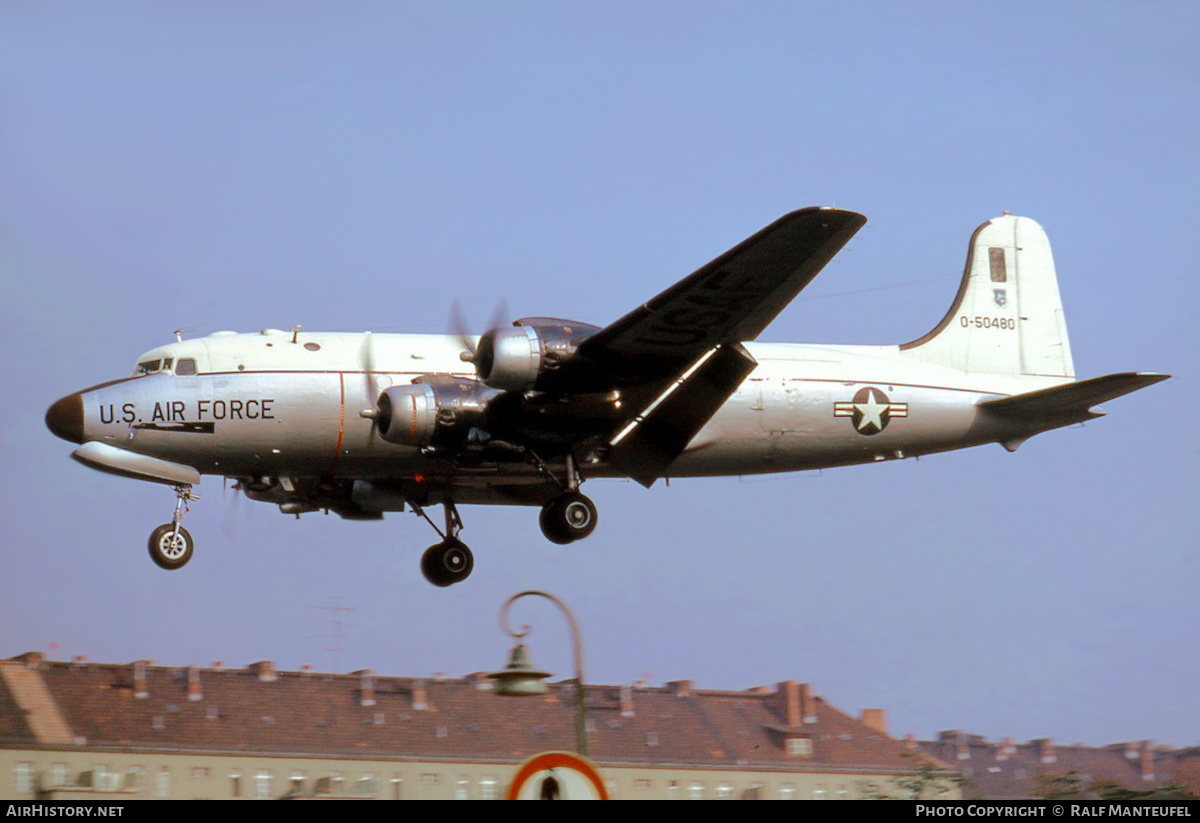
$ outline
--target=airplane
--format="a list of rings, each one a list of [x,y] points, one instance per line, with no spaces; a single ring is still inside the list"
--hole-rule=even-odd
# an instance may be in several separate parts
[[[460,583],[474,568],[473,554],[460,538],[459,504],[507,504],[540,507],[540,526],[548,540],[563,545],[588,537],[597,526],[597,508],[579,489],[586,478],[629,477],[648,488],[660,479],[798,471],[901,459],[992,443],[1012,451],[1034,434],[1103,416],[1095,405],[1169,378],[1164,374],[1126,372],[1076,381],[1049,240],[1036,221],[1006,213],[974,230],[961,283],[949,311],[931,331],[908,343],[886,346],[812,345],[753,342],[867,221],[860,213],[816,206],[790,213],[606,327],[563,319],[531,317],[496,325],[481,336],[306,332],[299,327],[240,334],[227,331],[159,346],[139,357],[133,375],[69,394],[49,407],[45,423],[56,436],[80,445],[71,457],[97,470],[172,486],[177,497],[173,520],[152,531],[148,552],[159,567],[178,570],[192,558],[194,543],[181,522],[203,474],[225,476],[251,499],[276,504],[285,515],[322,511],[353,520],[371,520],[409,509],[426,519],[441,539],[421,556],[422,574],[437,587]],[[425,510],[442,505],[444,530]]]

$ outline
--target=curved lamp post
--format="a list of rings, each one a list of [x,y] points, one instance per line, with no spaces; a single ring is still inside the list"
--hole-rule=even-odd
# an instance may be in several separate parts
[[[576,683],[575,697],[576,723],[576,747],[579,754],[588,758],[589,750],[586,729],[582,643],[578,625],[572,613],[563,602],[551,594],[537,590],[527,590],[510,597],[501,607],[499,621],[502,629],[516,641],[511,653],[510,661],[504,670],[488,675],[497,681],[496,694],[508,696],[534,696],[547,694],[548,688],[543,681],[551,674],[536,670],[530,662],[527,649],[521,641],[530,631],[529,625],[523,626],[521,632],[514,632],[509,626],[507,619],[508,608],[518,599],[528,596],[539,596],[550,600],[563,612],[569,625],[573,643]]]

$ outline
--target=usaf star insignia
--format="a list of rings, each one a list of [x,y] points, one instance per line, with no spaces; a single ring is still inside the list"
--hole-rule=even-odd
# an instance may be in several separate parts
[[[855,394],[851,402],[834,402],[834,417],[850,417],[856,431],[863,435],[874,435],[884,430],[893,417],[908,417],[908,403],[892,403],[884,392],[874,387],[864,387]]]

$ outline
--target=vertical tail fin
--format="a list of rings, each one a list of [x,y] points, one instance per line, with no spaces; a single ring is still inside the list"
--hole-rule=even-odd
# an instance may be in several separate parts
[[[1030,218],[1006,215],[981,224],[972,237],[962,283],[949,312],[935,328],[921,338],[899,346],[909,357],[969,372],[1074,378],[1073,364],[1050,245],[1044,230]]]

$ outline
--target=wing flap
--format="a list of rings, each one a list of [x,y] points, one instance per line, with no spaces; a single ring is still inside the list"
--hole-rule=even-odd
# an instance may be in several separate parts
[[[720,347],[691,367],[613,439],[608,458],[635,480],[648,488],[661,477],[699,431],[756,366],[757,362],[739,343]]]

